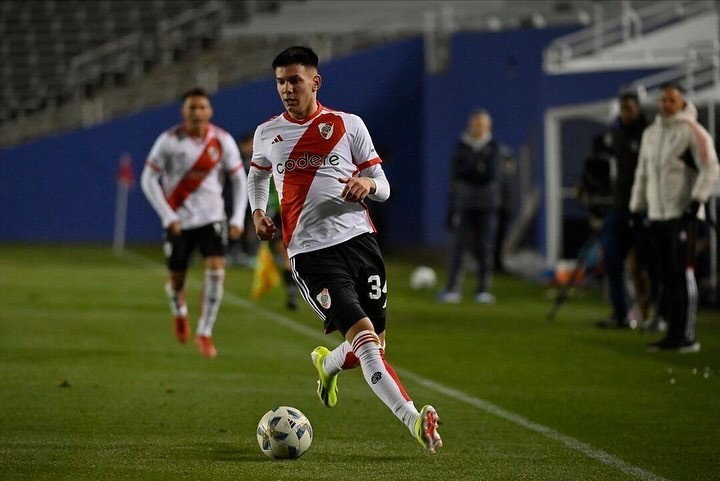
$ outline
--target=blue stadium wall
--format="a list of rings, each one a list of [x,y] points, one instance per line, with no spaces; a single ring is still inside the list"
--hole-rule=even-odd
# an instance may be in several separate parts
[[[539,139],[538,150],[542,154],[542,118],[548,107],[612,97],[621,85],[647,72],[627,72],[545,77],[542,70],[542,52],[545,45],[568,29],[547,29],[492,33],[462,33],[452,39],[452,65],[446,73],[431,75],[424,73],[422,40],[416,39],[398,42],[327,63],[321,67],[324,83],[318,99],[329,107],[359,114],[366,122],[377,147],[386,160],[385,167],[393,189],[391,199],[381,207],[385,238],[390,245],[445,245],[448,237],[444,224],[450,155],[470,111],[482,106],[493,113],[496,135],[514,150],[534,136]],[[111,242],[113,231],[116,191],[116,174],[119,158],[130,153],[137,178],[156,135],[179,121],[179,102],[103,124],[0,151],[0,241],[58,242]],[[282,111],[271,73],[265,79],[222,90],[214,95],[215,122],[236,136],[253,129],[258,123]],[[159,221],[137,186],[130,191],[127,236],[129,242],[158,241],[161,237]],[[537,165],[535,182],[543,185],[542,165]],[[536,239],[544,239],[542,222],[538,222]]]

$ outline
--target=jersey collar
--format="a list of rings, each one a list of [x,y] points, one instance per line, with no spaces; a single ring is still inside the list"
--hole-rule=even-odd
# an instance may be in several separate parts
[[[310,116],[303,119],[299,120],[293,118],[289,115],[287,111],[283,114],[284,118],[290,122],[297,124],[303,124],[307,122],[312,120],[318,116],[319,116],[323,108],[323,106],[316,100],[317,108]]]

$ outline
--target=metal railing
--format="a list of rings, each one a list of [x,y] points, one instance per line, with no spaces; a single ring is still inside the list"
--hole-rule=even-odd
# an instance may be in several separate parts
[[[141,47],[143,40],[142,36],[139,32],[135,32],[108,43],[104,44],[75,56],[70,59],[67,86],[68,91],[72,92],[75,99],[80,99],[83,94],[82,90],[84,85],[97,83],[104,73],[129,73],[133,79],[139,77],[142,72],[142,62]]]
[[[675,67],[665,71],[639,79],[631,84],[649,98],[656,97],[663,84],[676,83],[682,86],[690,97],[694,96],[697,92],[706,91],[710,89],[720,89],[720,42],[715,41],[704,44],[689,46],[685,49],[685,61]]]
[[[554,40],[544,51],[544,66],[547,73],[561,73],[568,64],[574,60],[596,54],[611,47],[618,46],[630,41],[639,39],[648,34],[684,20],[717,10],[716,2],[711,0],[677,0],[660,2],[640,9],[634,9],[629,1],[623,2],[621,15],[602,21],[602,8],[598,5],[596,10],[594,24],[589,27]],[[673,53],[663,49],[640,52],[641,57],[656,59],[668,58]]]

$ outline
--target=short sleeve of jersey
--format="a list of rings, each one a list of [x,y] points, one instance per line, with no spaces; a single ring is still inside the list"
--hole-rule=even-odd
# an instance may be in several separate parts
[[[234,172],[243,167],[243,165],[237,145],[232,137],[227,132],[221,132],[223,133],[219,136],[223,150],[223,158],[225,170],[228,172]]]
[[[352,114],[349,118],[351,137],[349,138],[351,151],[354,163],[361,169],[380,162],[379,157],[372,142],[369,132],[365,124],[360,117]]]
[[[263,137],[263,127],[261,126],[256,129],[253,140],[253,151],[251,163],[264,170],[272,170],[272,164],[266,155],[266,143]]]
[[[168,135],[165,131],[157,138],[152,147],[147,159],[147,163],[151,165],[156,170],[161,172],[165,170],[165,164],[166,160],[165,147],[168,140]]]

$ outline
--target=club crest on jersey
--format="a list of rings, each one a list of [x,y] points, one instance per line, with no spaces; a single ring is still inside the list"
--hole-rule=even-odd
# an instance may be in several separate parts
[[[317,300],[323,309],[328,309],[331,307],[331,298],[327,288],[324,288],[316,297]]]
[[[331,137],[333,133],[334,127],[333,123],[329,122],[327,123],[320,123],[318,126],[320,133],[320,134],[325,140],[329,140]]]
[[[215,162],[219,159],[220,153],[220,152],[218,148],[214,146],[210,146],[208,149],[208,154],[213,161],[214,162]]]

